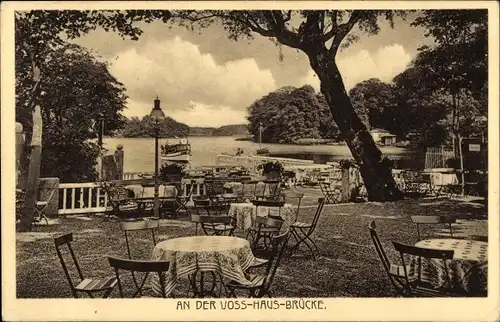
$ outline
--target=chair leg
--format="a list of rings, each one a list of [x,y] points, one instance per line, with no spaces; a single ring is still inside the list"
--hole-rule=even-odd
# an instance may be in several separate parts
[[[111,293],[113,290],[113,288],[109,289],[104,293],[103,298],[108,298]]]

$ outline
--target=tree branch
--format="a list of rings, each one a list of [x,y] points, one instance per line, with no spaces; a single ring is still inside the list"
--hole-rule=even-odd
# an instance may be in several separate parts
[[[354,11],[349,18],[349,20],[345,23],[338,26],[337,30],[334,34],[334,36],[330,49],[329,48],[330,55],[334,56],[336,53],[342,41],[345,37],[352,29],[355,25],[363,16],[363,12],[361,11]]]
[[[323,35],[322,40],[324,42],[328,41],[329,40],[334,36],[337,31],[338,27],[337,20],[337,10],[336,10],[332,12],[330,16],[331,24],[331,29]]]

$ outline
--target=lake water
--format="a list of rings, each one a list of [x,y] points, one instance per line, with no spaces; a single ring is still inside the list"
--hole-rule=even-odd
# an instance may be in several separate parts
[[[228,136],[216,137],[189,137],[188,140],[191,145],[192,155],[191,159],[194,166],[207,166],[215,164],[216,156],[222,153],[227,153],[234,154],[238,148],[242,149],[245,154],[256,154],[260,144],[249,141],[237,141],[235,137]],[[124,172],[154,172],[154,138],[103,138],[104,147],[113,152],[118,144],[123,145],[125,154],[124,161]],[[262,148],[266,148],[275,156],[306,159],[314,160],[317,163],[325,163],[328,161],[339,160],[345,158],[350,158],[351,154],[347,146],[343,145],[310,145],[304,146],[300,145],[278,144],[262,144]],[[405,148],[391,147],[381,147],[383,153],[390,156],[403,157],[408,160],[414,159],[414,152]],[[169,140],[160,138],[159,143],[164,144]]]

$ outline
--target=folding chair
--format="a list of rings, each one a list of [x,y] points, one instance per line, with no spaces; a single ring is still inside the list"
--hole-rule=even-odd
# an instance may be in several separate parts
[[[243,184],[241,199],[246,200],[246,199],[250,199],[250,200],[255,198],[256,190],[258,181],[252,180],[244,180],[246,181],[242,181],[242,186]]]
[[[293,236],[297,242],[290,250],[290,255],[292,255],[299,247],[303,242],[305,244],[312,254],[315,260],[317,252],[319,255],[319,250],[317,246],[314,242],[311,237],[315,230],[320,216],[322,212],[325,202],[325,198],[318,198],[318,206],[315,214],[311,223],[296,222],[290,225],[291,231]]]
[[[319,181],[320,189],[325,199],[325,203],[340,203],[341,201],[341,189],[336,185],[332,187],[331,182],[323,181],[325,180],[321,180]]]
[[[108,214],[107,219],[114,215],[119,218],[133,218],[139,216],[139,204],[132,199],[128,197],[128,192],[123,186],[119,186],[112,182],[103,182],[101,185],[106,195],[108,200],[108,204],[113,208]]]
[[[153,289],[156,293],[162,294],[163,299],[167,297],[165,291],[165,278],[164,273],[168,271],[170,266],[170,261],[148,261],[124,259],[113,257],[108,257],[109,264],[114,269],[121,299],[124,298],[124,295],[122,283],[119,272],[122,270],[131,272],[133,277],[135,272],[139,272],[146,273],[147,277],[149,273],[157,273],[159,278],[160,286],[161,290]],[[140,285],[135,284],[137,289],[132,297],[136,297],[137,294],[141,294],[146,280],[145,278]]]
[[[408,296],[429,297],[435,297],[442,296],[449,297],[457,294],[452,291],[453,286],[450,279],[447,261],[452,259],[454,254],[454,250],[442,250],[423,248],[415,246],[407,245],[393,241],[394,249],[400,253],[404,274],[404,286],[405,292]],[[445,287],[436,288],[429,283],[422,281],[422,258],[429,260],[442,260],[445,280],[447,284]],[[409,276],[409,272],[405,260],[405,255],[417,256],[416,276]]]
[[[233,218],[229,216],[207,216],[201,215],[198,219],[202,229],[205,235],[213,235],[222,236],[220,235],[232,236],[235,229],[235,226],[232,224]]]
[[[271,243],[272,247],[270,259],[266,264],[266,271],[264,275],[254,275],[248,274],[247,278],[252,283],[248,284],[241,284],[235,281],[231,281],[226,284],[230,297],[236,297],[235,290],[244,290],[248,291],[250,297],[260,298],[266,295],[271,298],[272,296],[270,289],[277,270],[279,266],[287,243],[290,235],[289,231],[284,232],[286,233],[271,237]]]
[[[157,231],[159,228],[159,220],[156,218],[152,219],[146,220],[124,221],[120,223],[121,230],[123,231],[125,237],[127,249],[128,259],[132,261],[133,257],[131,251],[129,236],[132,232],[150,231],[152,238],[152,244],[153,248],[156,245],[155,230]],[[140,289],[134,272],[132,272],[132,276],[134,283],[138,289]],[[144,284],[144,282],[147,278],[149,274],[145,274],[142,284]]]
[[[93,298],[95,293],[103,292],[103,298],[107,298],[110,294],[118,281],[115,277],[99,278],[85,278],[82,272],[76,257],[72,248],[71,243],[73,240],[73,233],[68,233],[54,239],[55,247],[65,275],[69,283],[73,297],[75,298],[79,298],[79,293],[84,293]],[[66,246],[71,256],[73,263],[76,268],[80,281],[76,286],[74,284],[69,272],[61,250],[63,246]]]
[[[294,221],[297,221],[298,219],[300,209],[301,201],[302,200],[304,196],[304,192],[290,191],[286,193],[286,199],[297,199],[297,208],[295,217]]]
[[[405,275],[404,274],[403,267],[397,265],[390,262],[380,241],[378,235],[376,231],[376,226],[375,221],[371,221],[369,225],[370,236],[380,259],[383,267],[388,277],[391,284],[399,295],[404,295],[404,285],[403,280]],[[409,270],[409,267],[406,268]]]
[[[45,213],[47,209],[48,205],[57,189],[53,188],[46,200],[40,201],[36,201],[35,207],[34,210],[34,214],[33,223],[39,223],[43,220],[45,220],[47,226],[48,224],[48,219]]]
[[[450,235],[453,239],[452,227],[451,223],[456,223],[456,218],[452,216],[448,216],[440,215],[442,216],[435,215],[431,215],[429,216],[411,216],[411,221],[416,224],[417,228],[418,239],[420,240],[421,238],[420,233],[420,229],[419,225],[424,224],[448,224],[450,233]]]
[[[178,191],[178,195],[176,197],[177,206],[175,210],[175,214],[177,214],[182,210],[184,210],[189,216],[189,210],[187,206],[187,204],[191,199],[194,188],[194,180],[190,180],[185,184],[189,187],[187,189],[187,194],[184,195],[184,191]]]
[[[278,200],[282,199],[282,195],[281,194],[282,190],[282,186],[280,181],[278,180],[264,180],[263,183],[264,183],[264,187],[263,194],[261,195],[257,195],[256,194],[255,199],[260,200]],[[268,194],[265,193],[268,192]]]
[[[273,237],[279,233],[284,222],[283,218],[277,217],[263,217],[257,215],[255,221],[255,225],[249,228],[247,234],[246,239],[250,239],[252,251],[256,254],[260,252],[264,252],[264,256],[269,250],[269,243]],[[264,241],[263,242],[262,248],[258,248],[260,240]]]

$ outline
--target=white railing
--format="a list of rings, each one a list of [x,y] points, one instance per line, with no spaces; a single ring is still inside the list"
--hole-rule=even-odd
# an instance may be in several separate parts
[[[64,183],[59,185],[59,203],[58,214],[64,215],[65,214],[70,214],[93,213],[102,212],[106,211],[107,205],[107,200],[105,192],[102,191],[99,183]]]
[[[59,196],[58,215],[91,213],[98,213],[105,212],[108,207],[106,193],[101,188],[99,183],[64,183],[59,185]],[[192,183],[192,197],[201,196],[205,194],[204,178],[198,178],[194,179],[183,179],[181,184],[183,195],[188,195],[191,188],[188,183]]]

